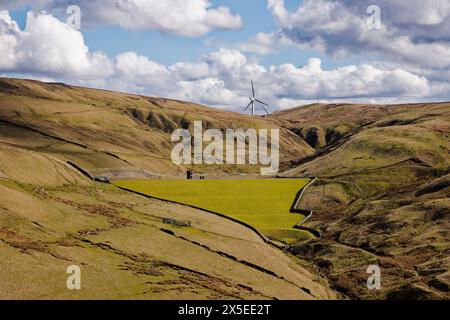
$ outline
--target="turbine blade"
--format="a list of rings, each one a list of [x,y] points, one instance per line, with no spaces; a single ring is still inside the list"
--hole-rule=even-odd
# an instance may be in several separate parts
[[[247,111],[250,106],[251,106],[252,102],[251,100],[250,102],[244,110],[244,112]]]
[[[269,114],[268,110],[263,106],[262,107],[266,113],[267,114]]]
[[[269,107],[271,106],[259,100],[256,99],[254,100],[261,104],[265,105],[265,106]]]
[[[255,93],[253,80],[251,81],[252,87],[253,98],[255,98]]]

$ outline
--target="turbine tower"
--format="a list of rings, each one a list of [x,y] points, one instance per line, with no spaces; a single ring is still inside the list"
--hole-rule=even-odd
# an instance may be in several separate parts
[[[245,112],[251,107],[252,116],[253,115],[255,115],[256,107],[256,103],[259,103],[260,105],[266,113],[268,115],[269,113],[268,108],[267,110],[265,106],[266,106],[270,108],[270,106],[264,102],[260,101],[261,100],[256,99],[254,85],[252,79],[251,83],[252,89],[252,97],[250,97],[250,103],[245,107],[244,112]]]

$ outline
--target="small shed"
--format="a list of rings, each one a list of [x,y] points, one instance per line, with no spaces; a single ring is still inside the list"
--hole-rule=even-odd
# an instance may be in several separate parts
[[[204,180],[206,179],[206,175],[204,174],[193,174],[195,173],[191,170],[187,171],[187,180]]]

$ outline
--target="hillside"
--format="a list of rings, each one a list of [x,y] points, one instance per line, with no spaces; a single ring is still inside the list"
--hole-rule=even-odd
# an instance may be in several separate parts
[[[283,254],[280,250],[266,243],[252,231],[238,224],[201,211],[133,195],[104,184],[93,183],[62,162],[43,154],[2,146],[0,150],[1,171],[0,190],[2,195],[0,203],[0,299],[220,299],[315,299],[333,298],[334,294],[327,287],[326,282],[315,275],[312,268]],[[78,292],[69,291],[65,286],[67,277],[66,268],[71,265],[79,265],[82,269],[82,290]],[[163,223],[164,218],[190,220],[192,228],[178,228]]]
[[[341,297],[356,299],[448,299],[450,290],[450,103],[391,105],[314,104],[276,113],[268,117],[255,117],[217,110],[186,102],[26,80],[0,78],[0,249],[0,298],[114,298],[171,299],[175,298],[212,299],[321,299]],[[265,242],[253,232],[239,224],[192,208],[149,199],[125,192],[110,185],[93,182],[75,170],[73,164],[95,175],[105,175],[114,179],[166,177],[171,178],[184,176],[186,168],[174,165],[170,159],[170,135],[175,128],[189,128],[195,120],[202,120],[207,128],[281,128],[281,145],[282,177],[319,177],[303,195],[298,209],[313,209],[313,215],[302,226],[320,231],[322,236],[289,246],[290,255]],[[84,283],[87,289],[77,294],[65,289],[66,267],[72,264],[81,264],[86,275]],[[260,168],[245,166],[199,166],[195,170],[212,174],[256,173]],[[382,267],[382,291],[368,291],[366,287],[366,269],[373,263]],[[192,228],[176,227],[164,223],[164,218],[192,222]]]
[[[170,161],[169,131],[183,123],[182,119],[200,119],[219,125],[264,125],[268,120],[215,111],[201,106],[181,102],[29,81],[2,79],[0,93],[0,232],[0,299],[333,299],[337,296],[311,265],[262,240],[255,232],[235,222],[195,209],[146,198],[122,191],[111,185],[93,182],[69,165],[68,160],[92,172],[110,172],[119,175],[149,176],[182,174],[184,169],[175,167]],[[71,265],[79,265],[82,271],[82,290],[73,292],[66,288],[67,268]],[[285,144],[294,145],[299,153],[312,151],[302,140],[285,130]],[[165,223],[165,219],[190,222],[191,228],[178,227]]]
[[[353,298],[389,298],[394,299],[449,298],[450,278],[450,236],[449,232],[450,224],[450,103],[424,104],[383,106],[371,105],[312,105],[278,113],[273,116],[291,130],[307,140],[317,151],[315,155],[285,163],[283,176],[320,176],[318,183],[309,189],[300,206],[314,210],[314,216],[305,225],[321,230],[323,238],[293,247],[291,251],[299,256],[314,261],[331,280],[336,289]],[[371,263],[379,263],[384,273],[382,291],[373,293],[367,291],[363,285],[355,287],[355,283],[363,283],[367,279],[366,268]]]
[[[221,129],[256,128],[279,128],[278,123],[265,118],[246,116],[229,112],[225,112],[186,102],[76,87],[60,84],[51,84],[28,80],[19,80],[0,78],[0,143],[7,145],[47,153],[65,161],[69,160],[94,174],[98,173],[125,178],[129,176],[149,177],[155,175],[177,175],[184,174],[184,169],[173,164],[171,160],[171,133],[178,128],[190,128],[194,121],[202,120],[205,127]],[[288,130],[282,128],[280,140],[281,159],[285,161],[312,154],[314,150],[303,140]],[[202,166],[197,171],[257,172],[256,168],[238,167],[209,168]]]

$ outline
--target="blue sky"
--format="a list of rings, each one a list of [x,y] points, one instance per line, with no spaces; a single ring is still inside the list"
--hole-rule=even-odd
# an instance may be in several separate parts
[[[222,46],[231,46],[238,42],[243,42],[260,32],[273,32],[279,28],[267,7],[267,3],[262,0],[247,0],[243,1],[233,0],[214,0],[210,3],[215,6],[226,6],[243,18],[243,27],[235,30],[215,30],[203,36],[195,38],[184,37],[171,34],[164,34],[156,30],[130,31],[117,26],[108,26],[86,27],[82,28],[86,44],[93,51],[103,51],[110,56],[115,56],[127,49],[149,57],[158,62],[167,65],[173,64],[179,61],[197,62],[203,54],[213,51]],[[316,50],[302,50],[287,47],[276,53],[256,58],[265,66],[276,65],[287,63],[292,63],[299,66],[305,64],[310,57],[318,57],[322,60],[324,68],[332,68],[362,61],[356,55],[339,59],[334,59]],[[21,28],[25,29],[27,9],[11,11],[11,15],[19,24]],[[285,4],[287,8],[295,9],[304,1],[294,0],[287,0]],[[60,20],[65,16],[59,15]]]
[[[440,101],[449,99],[450,59],[450,44],[447,36],[450,31],[450,4],[445,0],[436,0],[434,4],[425,5],[416,0],[408,6],[401,0],[379,0],[380,28],[369,29],[367,9],[372,1],[290,0],[193,0],[185,1],[129,0],[125,5],[119,0],[104,1],[96,0],[22,0],[18,3],[0,0],[0,25],[0,54],[9,58],[0,63],[0,73],[7,76],[34,78],[50,81],[61,81],[81,85],[189,100],[217,107],[237,110],[248,101],[248,84],[252,79],[258,84],[261,97],[276,108],[287,108],[317,101],[318,93],[324,102],[356,102],[379,103],[391,102]],[[72,3],[80,6],[82,14],[80,30],[67,30],[65,8]],[[18,31],[10,19],[19,25]]]
[[[214,50],[216,46],[227,45],[246,40],[250,37],[259,32],[269,32],[277,29],[276,24],[267,8],[265,1],[257,0],[247,0],[243,1],[229,0],[216,0],[211,2],[214,6],[218,6],[222,5],[230,8],[232,12],[237,13],[243,18],[243,27],[236,30],[215,30],[199,38],[188,38],[167,34],[163,34],[157,31],[151,30],[136,32],[126,31],[120,28],[99,28],[85,32],[87,44],[93,49],[104,50],[109,54],[114,55],[118,54],[122,51],[124,46],[128,49],[148,56],[164,64],[172,64],[178,61],[197,61],[202,54]],[[283,58],[276,56],[266,58],[266,63],[270,63],[282,60],[289,61],[289,57]],[[301,60],[298,56],[299,52],[297,50],[295,59]],[[292,55],[293,53],[286,52],[286,55]],[[119,41],[110,41],[114,39]]]
[[[85,31],[86,42],[93,50],[104,50],[111,55],[119,54],[124,47],[150,57],[163,64],[172,64],[178,61],[197,61],[202,54],[213,51],[222,45],[231,45],[237,42],[245,41],[259,32],[271,32],[278,29],[265,1],[259,0],[216,0],[211,2],[216,6],[223,5],[229,7],[231,11],[239,14],[243,19],[243,27],[236,30],[217,30],[199,38],[187,38],[165,34],[152,30],[140,32],[134,32],[126,31],[118,27],[112,28],[104,27]],[[297,65],[305,64],[310,57],[320,57],[325,68],[331,68],[359,61],[358,57],[353,57],[341,59],[332,59],[319,51],[307,50],[300,50],[293,48],[285,48],[278,53],[259,57],[259,61],[266,66],[273,64],[293,63]],[[285,6],[296,9],[302,1],[288,0]]]

